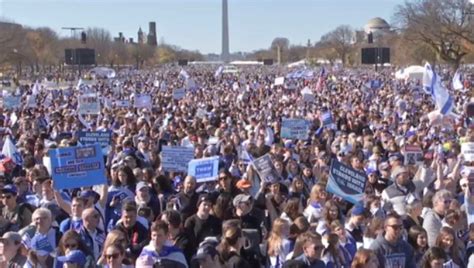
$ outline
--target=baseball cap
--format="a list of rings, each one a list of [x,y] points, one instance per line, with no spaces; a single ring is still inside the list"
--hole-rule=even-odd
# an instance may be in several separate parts
[[[195,260],[201,260],[206,258],[206,256],[211,256],[209,257],[214,258],[217,254],[218,256],[218,252],[215,247],[214,247],[210,244],[206,244],[198,248],[196,255],[192,258]]]
[[[201,194],[199,197],[197,204],[198,208],[201,203],[206,201],[212,203],[212,201],[211,197],[207,194]]]
[[[365,215],[365,211],[366,212],[364,207],[362,206],[354,206],[351,212],[352,217],[353,216],[360,216]]]
[[[393,154],[389,155],[389,161],[403,161],[403,159],[404,159],[402,154],[398,153]]]
[[[94,191],[89,189],[87,190],[81,191],[80,195],[78,195],[82,198],[88,199],[88,198],[92,197],[96,197],[99,195]]]
[[[250,195],[242,194],[238,194],[235,198],[234,196],[233,203],[234,207],[237,207],[240,203],[249,201],[250,199],[251,201],[251,197]]]
[[[8,184],[7,186],[6,184],[2,190],[1,189],[2,193],[9,193],[15,195],[17,195],[17,190],[16,186],[12,184]]]
[[[392,178],[396,178],[399,175],[403,173],[408,173],[409,171],[404,167],[396,167],[392,172]]]
[[[14,232],[11,231],[7,232],[0,238],[0,242],[5,241],[5,240],[12,241],[18,243],[19,243],[23,240],[22,239],[21,235],[17,232]]]
[[[142,181],[138,183],[136,187],[136,191],[140,191],[142,189],[146,187],[149,188],[149,186],[144,182]]]
[[[78,250],[71,250],[67,255],[58,257],[58,260],[64,263],[72,263],[77,264],[82,267],[83,266],[85,265],[86,261],[86,257],[84,253],[82,251]]]

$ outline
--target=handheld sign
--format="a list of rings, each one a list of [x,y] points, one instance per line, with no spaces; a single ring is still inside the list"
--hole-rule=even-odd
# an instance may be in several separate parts
[[[86,146],[68,147],[49,150],[49,154],[51,163],[52,178],[54,182],[55,189],[69,189],[87,186],[98,185],[106,183],[104,164],[104,160],[101,149],[99,144],[91,146]]]
[[[130,101],[128,100],[116,100],[115,103],[116,107],[119,108],[126,108],[130,107]]]
[[[174,89],[173,94],[173,99],[176,100],[180,100],[185,97],[186,92],[185,88],[180,88],[178,89]]]
[[[304,140],[308,139],[308,137],[309,125],[307,121],[303,119],[297,119],[284,118],[282,119],[281,136],[282,138],[295,139],[299,139]]]
[[[194,176],[196,178],[196,182],[198,183],[210,181],[216,181],[218,174],[218,169],[219,159],[218,155],[213,157],[206,158],[200,159],[194,159],[189,162],[188,169],[188,175]]]
[[[112,132],[110,131],[97,131],[89,132],[82,131],[78,132],[78,138],[79,142],[83,145],[91,145],[98,144],[101,146],[103,153],[107,153],[111,144],[111,136]]]
[[[89,93],[91,94],[84,94],[80,96],[79,97],[79,102],[78,113],[81,114],[100,114],[100,109],[101,109],[99,97],[95,94],[93,93]]]
[[[276,168],[274,166],[270,156],[266,153],[265,155],[261,157],[256,159],[253,161],[253,165],[257,171],[262,180],[264,180],[271,183],[277,182],[281,179],[277,172]]]
[[[278,77],[276,79],[275,77],[274,85],[276,86],[285,84],[284,83],[285,77]]]
[[[163,146],[161,154],[162,158],[162,166],[165,171],[169,171],[186,172],[188,171],[188,164],[194,157],[194,148],[190,147],[178,146]]]
[[[407,165],[417,165],[423,163],[423,152],[421,148],[419,146],[415,145],[405,145],[402,149],[402,150],[404,157],[404,164]]]
[[[134,104],[135,108],[139,108],[139,109],[143,108],[150,109],[152,108],[152,100],[150,95],[143,94],[139,94],[135,96]]]
[[[349,166],[347,166],[340,162],[334,159],[331,164],[330,168],[329,179],[327,185],[327,191],[344,199],[345,200],[354,204],[358,204],[362,201],[367,181],[367,176],[365,172],[360,171],[356,170]]]
[[[20,108],[21,102],[21,96],[17,96],[7,95],[8,96],[3,96],[3,104],[4,108],[9,109]]]
[[[461,147],[461,151],[464,156],[465,161],[472,162],[470,161],[474,161],[474,142],[466,142],[468,143],[463,143]]]

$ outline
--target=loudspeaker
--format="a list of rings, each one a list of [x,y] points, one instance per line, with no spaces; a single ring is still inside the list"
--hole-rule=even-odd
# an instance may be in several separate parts
[[[93,49],[84,48],[81,48],[77,49],[65,49],[65,60],[66,64],[73,65],[71,64],[78,65],[94,65],[95,63],[95,50]]]
[[[186,59],[181,59],[183,60],[178,60],[178,65],[180,66],[184,66],[188,65],[188,60]]]
[[[361,63],[364,64],[379,64],[390,63],[390,48],[382,47],[378,48],[362,48],[361,55]]]
[[[273,59],[264,59],[263,62],[264,65],[273,65]]]

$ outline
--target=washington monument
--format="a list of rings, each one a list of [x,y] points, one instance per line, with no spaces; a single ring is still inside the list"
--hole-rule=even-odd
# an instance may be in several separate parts
[[[230,62],[229,61],[229,40],[228,19],[228,4],[227,0],[223,0],[222,3],[222,47],[221,60],[226,63]]]

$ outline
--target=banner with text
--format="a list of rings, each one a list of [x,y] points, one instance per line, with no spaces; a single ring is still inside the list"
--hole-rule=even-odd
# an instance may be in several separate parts
[[[282,121],[281,132],[281,136],[282,138],[293,139],[299,139],[304,140],[308,139],[309,125],[308,121],[307,121],[303,119],[297,119],[283,118]]]
[[[333,159],[330,168],[329,179],[327,185],[327,191],[331,193],[344,199],[345,200],[354,204],[358,204],[362,201],[367,181],[367,176],[365,172],[356,170],[349,166],[347,166],[337,160]]]
[[[262,180],[263,180],[270,183],[274,183],[280,181],[280,177],[276,169],[273,164],[272,160],[269,154],[265,154],[265,155],[258,158],[253,161],[253,165],[257,171]]]
[[[194,148],[178,146],[163,146],[161,154],[162,158],[162,166],[165,171],[169,171],[186,172],[188,171],[188,164],[194,157]]]
[[[78,131],[78,136],[79,142],[83,145],[93,145],[97,143],[101,146],[103,152],[105,153],[109,151],[110,149],[112,132],[110,131],[91,131],[93,132],[80,131],[79,133]]]
[[[84,94],[79,96],[79,102],[78,113],[81,114],[100,114],[101,107],[100,104],[100,100],[98,96],[97,95],[93,93],[94,94]]]
[[[198,183],[217,180],[218,172],[219,159],[218,155],[213,157],[198,159],[194,159],[189,162],[188,169],[188,175],[194,176],[196,178],[196,182]]]

